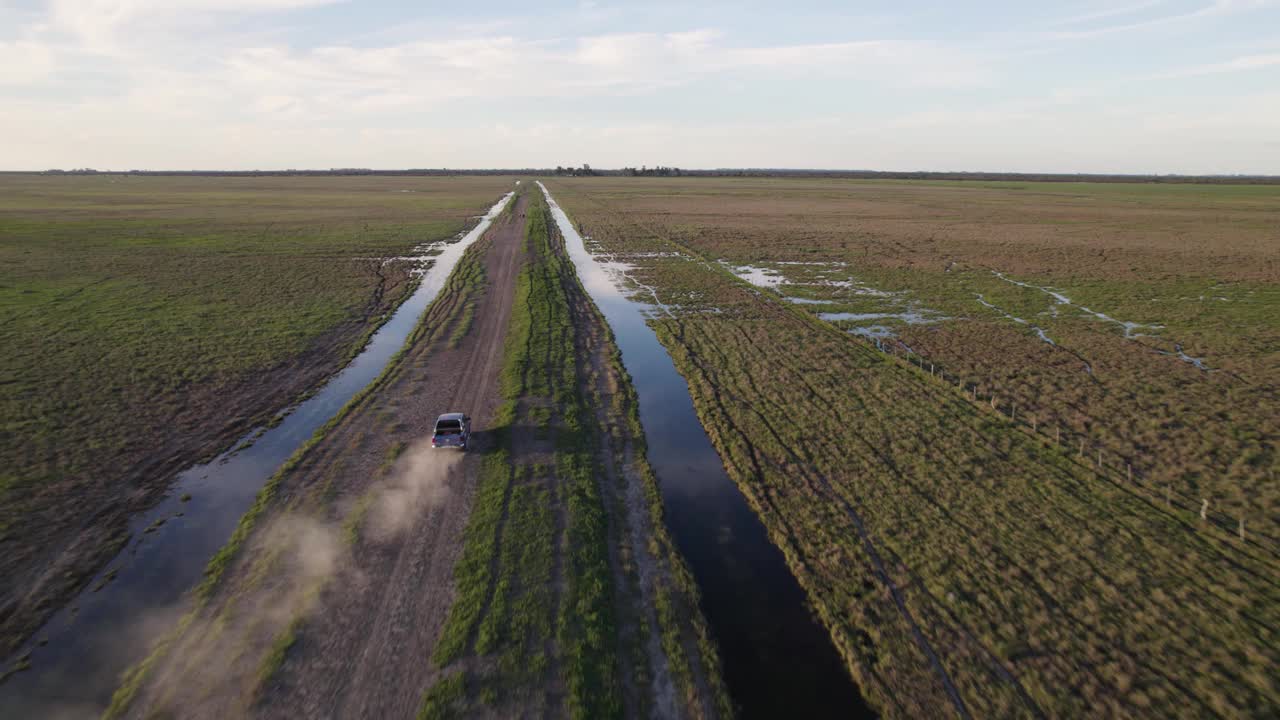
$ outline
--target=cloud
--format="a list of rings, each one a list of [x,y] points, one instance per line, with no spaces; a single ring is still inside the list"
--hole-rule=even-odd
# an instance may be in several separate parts
[[[1152,79],[1169,79],[1201,76],[1257,70],[1271,67],[1280,66],[1280,53],[1265,53],[1239,57],[1228,61],[1194,66],[1152,76]]]
[[[1087,12],[1060,19],[1054,22],[1054,26],[1062,26],[1077,25],[1120,16],[1134,14],[1138,12],[1162,5],[1167,4],[1168,0],[1145,0],[1137,3],[1118,6],[1112,5],[1101,10]]]
[[[52,49],[41,43],[20,40],[13,42],[0,42],[0,86],[13,85],[33,85],[49,78],[55,69],[55,56]]]
[[[925,43],[882,42],[736,47],[724,43],[719,32],[703,30],[690,32],[609,34],[580,38],[568,45],[502,37],[412,43],[376,48],[337,46],[300,50],[275,47],[232,51],[214,82],[226,85],[230,92],[264,96],[304,96],[312,99],[311,110],[319,114],[336,107],[358,111],[393,107],[429,109],[453,99],[483,97],[522,98],[578,98],[640,93],[687,84],[711,75],[746,71],[776,75],[854,77],[871,83],[953,87],[982,85],[992,79],[992,70],[982,60]]]
[[[53,31],[65,33],[77,39],[86,49],[105,54],[127,53],[139,37],[158,32],[162,33],[174,26],[209,26],[218,16],[245,15],[292,10],[334,3],[339,0],[53,0],[48,7],[48,27]]]
[[[972,88],[991,84],[997,79],[992,63],[971,53],[923,42],[887,41],[864,41],[858,42],[734,49],[726,50],[728,63],[759,68],[791,68],[835,74],[855,74],[867,78],[878,78],[895,86],[906,85],[925,87]]]
[[[1192,22],[1275,6],[1277,0],[1214,0],[1193,10],[1162,15],[1152,18],[1123,22],[1091,28],[1055,31],[1038,34],[1041,38],[1068,40],[1097,38],[1101,36],[1140,32],[1162,27],[1175,26],[1186,26]],[[1160,2],[1127,6],[1111,12],[1103,11],[1062,21],[1061,25],[1082,24],[1095,20],[1133,14],[1141,10],[1166,4]]]

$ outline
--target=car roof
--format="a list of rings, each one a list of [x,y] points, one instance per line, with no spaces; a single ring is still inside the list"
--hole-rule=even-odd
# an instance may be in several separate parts
[[[465,418],[465,414],[460,412],[444,413],[438,417],[437,422],[444,420],[461,420]]]

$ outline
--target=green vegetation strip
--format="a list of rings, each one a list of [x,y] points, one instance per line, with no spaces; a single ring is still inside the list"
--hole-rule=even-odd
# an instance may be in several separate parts
[[[688,706],[694,709],[695,716],[702,715],[701,694],[705,692],[714,714],[726,718],[734,716],[733,703],[724,684],[719,653],[701,610],[700,590],[666,526],[664,505],[658,479],[648,461],[647,443],[639,412],[639,401],[631,378],[624,365],[611,328],[595,304],[588,301],[587,306],[603,330],[608,366],[618,379],[607,412],[611,418],[625,422],[632,457],[614,457],[619,467],[629,464],[639,477],[648,515],[647,550],[667,572],[655,574],[654,602],[662,649]],[[590,297],[574,272],[570,281],[582,298]],[[686,649],[687,642],[696,650],[694,658]],[[697,679],[702,681],[704,689],[699,691]]]
[[[442,668],[471,654],[495,658],[492,671],[466,681],[477,688],[475,700],[465,700],[456,680],[438,681],[424,696],[421,717],[437,717],[446,711],[463,712],[465,702],[499,704],[545,689],[553,662],[568,689],[567,713],[578,718],[619,717],[622,709],[613,584],[608,564],[607,521],[596,478],[591,428],[582,423],[588,412],[577,388],[573,325],[561,278],[568,269],[551,252],[546,209],[538,197],[531,196],[525,235],[534,259],[518,277],[502,379],[504,402],[494,423],[495,447],[483,457],[478,494],[465,535],[465,545],[455,572],[458,595],[432,659]],[[513,464],[511,427],[529,418],[543,426],[542,437],[554,437],[553,464]],[[558,592],[553,577],[557,547],[563,557],[564,591]],[[549,403],[555,414],[523,411]],[[557,525],[557,514],[564,517],[563,536]]]

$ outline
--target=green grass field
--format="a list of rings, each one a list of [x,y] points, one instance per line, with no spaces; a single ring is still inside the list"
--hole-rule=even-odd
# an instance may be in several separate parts
[[[1277,588],[1275,359],[1280,331],[1275,240],[1266,230],[1280,211],[1275,188],[1190,188],[763,180],[680,180],[558,179],[550,188],[595,245],[634,267],[629,273],[671,310],[653,323],[690,387],[697,411],[728,469],[770,529],[869,701],[887,716],[918,717],[960,707],[974,716],[1253,716],[1276,707]],[[818,320],[815,312],[898,312],[928,308],[949,319],[918,326],[875,317],[892,331],[889,355],[849,331],[872,323]],[[1080,305],[1116,318],[1163,325],[1153,337],[1126,338],[1119,325],[1085,314]],[[786,276],[776,289],[757,289],[730,271],[745,264]],[[993,272],[1063,291],[1075,302],[1054,312],[1050,295],[1001,280]],[[977,295],[1044,328],[1057,345],[975,301]],[[1175,342],[1206,358],[1212,373],[1168,355]],[[1219,285],[1227,301],[1177,300]],[[1236,522],[1243,513],[1253,533],[1241,541]],[[786,296],[831,301],[830,305],[793,304]],[[1135,307],[1153,290],[1158,301],[1139,314]],[[1211,497],[1208,522],[1199,518],[1201,496]]]

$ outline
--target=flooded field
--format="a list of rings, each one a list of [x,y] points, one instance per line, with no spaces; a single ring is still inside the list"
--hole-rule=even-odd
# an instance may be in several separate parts
[[[208,560],[226,541],[266,480],[350,399],[377,377],[400,348],[468,246],[475,242],[510,199],[510,193],[492,207],[474,228],[435,253],[415,292],[371,338],[363,351],[312,397],[282,413],[276,425],[251,432],[236,447],[208,463],[193,467],[180,474],[167,498],[151,510],[131,520],[131,540],[74,601],[52,617],[14,657],[24,657],[31,667],[0,684],[0,716],[33,717],[62,711],[95,715],[105,706],[124,669],[147,653],[154,638],[174,623],[184,608],[183,594],[197,583]]]
[[[1280,704],[1265,668],[1278,660],[1272,631],[1280,598],[1269,578],[1280,566],[1276,440],[1280,433],[1274,350],[1280,340],[1280,280],[1263,227],[1280,219],[1278,188],[1159,188],[1073,184],[886,183],[796,179],[592,179],[549,181],[553,193],[605,254],[640,259],[627,273],[668,309],[650,321],[686,383],[696,414],[729,474],[782,552],[871,707],[887,716],[1186,716],[1243,714]],[[1242,631],[1243,616],[1267,619]],[[1229,216],[1234,233],[1218,231]]]
[[[889,291],[874,287],[854,277],[848,264],[842,262],[791,261],[780,260],[758,266],[721,263],[737,277],[756,287],[778,293],[786,302],[806,307],[823,320],[835,323],[852,334],[866,338],[880,347],[885,340],[893,340],[902,346],[900,335],[905,326],[937,324],[951,319],[942,313],[924,306],[904,291]],[[838,308],[859,308],[855,310],[842,310]]]

